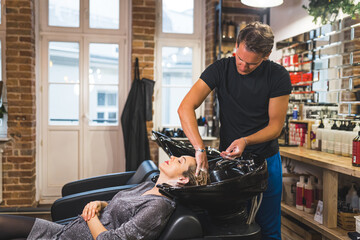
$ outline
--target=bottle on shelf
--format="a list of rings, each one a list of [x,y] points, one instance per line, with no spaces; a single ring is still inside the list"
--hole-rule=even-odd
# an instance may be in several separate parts
[[[317,148],[318,151],[321,151],[322,145],[322,135],[324,128],[323,120],[321,117],[320,123],[315,133],[316,133],[316,144],[315,144]]]
[[[326,152],[328,152],[328,137],[329,133],[331,130],[331,126],[328,119],[325,119],[324,122],[324,129],[322,133],[322,140],[321,151]]]
[[[348,194],[350,194],[350,208],[352,208],[353,212],[358,212],[359,208],[359,198],[357,194],[357,192],[355,188],[355,183],[352,183],[352,185],[351,189],[350,189]]]
[[[314,124],[312,124],[310,135],[310,137],[311,145],[310,143],[311,149],[315,150],[317,149],[317,145],[315,145],[319,142],[316,141],[317,137],[316,134],[318,126],[319,128],[320,121],[318,120],[316,120]]]
[[[314,203],[314,195],[313,176],[309,177],[307,182],[305,185],[304,190],[305,202],[304,211],[308,213],[314,213],[314,208],[315,210]]]
[[[348,142],[349,136],[352,132],[351,122],[350,121],[346,121],[345,126],[344,132],[341,139],[341,146],[342,144],[341,151],[341,155],[345,157],[349,157],[350,156],[349,151],[349,140]]]
[[[338,155],[341,155],[342,153],[342,142],[343,136],[346,136],[346,130],[345,132],[346,127],[344,123],[344,120],[342,120],[340,125],[336,133],[335,131],[334,140],[334,153]]]
[[[231,20],[228,24],[228,28],[227,35],[228,39],[235,39],[235,33],[236,35],[235,29],[235,25]]]
[[[338,127],[336,122],[338,121],[334,120],[331,129],[328,134],[327,145],[327,152],[330,153],[334,153],[335,139],[335,135],[339,134],[337,133]]]
[[[300,210],[304,210],[303,197],[304,199],[304,187],[305,185],[304,180],[304,176],[300,176],[300,180],[296,185],[296,208]]]
[[[360,153],[360,131],[359,131],[357,136],[353,139],[353,142],[352,147],[353,145],[352,154],[352,165],[358,167],[360,167],[360,156],[359,151]]]
[[[296,105],[294,105],[293,110],[293,120],[297,120],[298,118],[298,106]]]
[[[349,156],[350,157],[352,158],[352,150],[353,146],[352,145],[353,139],[357,136],[357,132],[355,132],[355,128],[356,124],[350,121],[348,128],[347,139],[348,148]]]
[[[222,25],[222,37],[223,39],[227,38],[228,32],[227,34],[228,28],[228,24],[226,20],[223,20]]]

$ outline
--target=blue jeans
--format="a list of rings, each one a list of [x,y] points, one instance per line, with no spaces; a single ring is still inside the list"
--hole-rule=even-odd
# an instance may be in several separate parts
[[[259,209],[256,216],[255,221],[261,226],[262,239],[266,240],[271,239],[281,239],[281,205],[282,183],[282,169],[280,153],[278,153],[266,159],[267,160],[268,174],[269,172],[268,185],[267,190],[263,194],[263,199]]]

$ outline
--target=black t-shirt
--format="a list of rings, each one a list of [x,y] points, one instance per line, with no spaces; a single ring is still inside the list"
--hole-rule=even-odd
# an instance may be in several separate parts
[[[248,136],[266,127],[269,121],[268,108],[270,98],[278,97],[283,95],[287,95],[291,93],[291,84],[289,74],[283,66],[268,60],[264,61],[252,72],[246,75],[242,75],[237,72],[235,58],[229,57],[217,61],[212,64],[201,74],[200,78],[212,89],[217,88],[220,107],[220,120],[221,124],[220,135],[220,150],[223,151],[227,149],[233,141],[239,138]],[[278,140],[276,139],[270,141],[254,145],[247,146],[244,152],[250,152],[258,154],[266,158],[276,154],[279,150]]]

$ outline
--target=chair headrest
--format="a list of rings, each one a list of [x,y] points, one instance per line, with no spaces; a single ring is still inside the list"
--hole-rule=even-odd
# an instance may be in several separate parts
[[[127,182],[127,184],[138,184],[143,182],[146,181],[149,176],[150,175],[155,172],[159,172],[159,170],[153,161],[149,160],[144,160],[146,161],[143,161],[134,174]]]

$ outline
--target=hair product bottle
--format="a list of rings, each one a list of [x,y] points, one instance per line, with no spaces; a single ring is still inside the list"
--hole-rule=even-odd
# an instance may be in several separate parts
[[[301,181],[297,182],[296,193],[296,208],[300,210],[303,210],[304,208],[303,200],[304,194],[304,176],[300,176],[300,180]]]
[[[313,178],[309,177],[307,183],[305,184],[305,188],[304,192],[305,200],[306,203],[304,207],[305,212],[310,213],[314,213],[314,187],[312,181]]]

